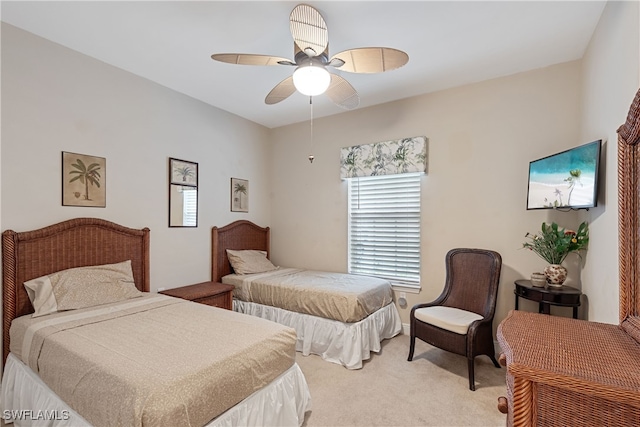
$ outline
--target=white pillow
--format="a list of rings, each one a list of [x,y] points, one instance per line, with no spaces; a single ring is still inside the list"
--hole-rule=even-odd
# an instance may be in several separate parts
[[[226,251],[230,262],[235,274],[241,275],[248,274],[265,272],[274,270],[278,268],[267,259],[267,251],[251,250],[233,250],[227,249]]]
[[[24,283],[30,300],[35,310],[33,317],[37,317],[61,311],[83,308],[125,300],[143,295],[135,286],[131,266],[131,260],[119,263],[75,268],[65,270],[31,280]]]

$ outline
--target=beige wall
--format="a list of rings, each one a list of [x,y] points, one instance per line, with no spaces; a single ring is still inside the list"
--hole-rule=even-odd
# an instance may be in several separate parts
[[[617,185],[616,130],[623,122],[638,85],[639,68],[638,2],[609,2],[583,60],[559,65],[316,120],[314,124],[314,162],[311,166],[306,159],[310,148],[308,122],[273,130],[273,164],[272,245],[275,262],[296,266],[346,271],[347,248],[346,185],[339,178],[339,147],[425,134],[429,139],[429,174],[423,178],[422,211],[422,293],[408,295],[408,307],[400,310],[403,323],[408,321],[410,307],[417,302],[427,301],[440,294],[444,279],[444,255],[449,248],[460,246],[484,247],[496,250],[503,255],[503,271],[496,317],[499,322],[513,306],[513,281],[543,268],[545,263],[533,254],[520,250],[524,234],[538,229],[542,221],[555,221],[567,227],[574,227],[585,219],[591,224],[591,246],[584,261],[573,255],[566,259],[570,277],[567,283],[583,289],[586,295],[580,317],[615,324],[618,320]],[[599,207],[586,212],[525,211],[527,167],[529,161],[596,139],[605,139]],[[537,310],[533,303],[524,301],[523,309]],[[554,308],[554,312],[569,316],[571,310]]]
[[[210,230],[213,225],[224,225],[236,219],[248,219],[265,224],[270,223],[268,165],[263,160],[269,153],[266,128],[205,104],[156,84],[3,23],[2,28],[2,164],[2,229],[29,230],[74,217],[87,216],[103,218],[134,228],[149,227],[151,231],[151,289],[169,288],[210,279]],[[107,208],[61,207],[61,150],[105,157],[107,168]],[[199,226],[195,228],[168,228],[168,160],[169,156],[199,163]],[[249,214],[230,213],[230,177],[248,179],[251,184],[251,210]]]
[[[429,138],[429,173],[423,179],[422,293],[408,295],[409,305],[438,296],[443,284],[445,251],[456,246],[487,247],[501,252],[504,261],[497,316],[499,321],[513,305],[513,281],[544,267],[544,261],[520,249],[525,232],[537,230],[542,221],[554,220],[570,227],[587,218],[592,224],[592,243],[582,272],[576,257],[570,262],[570,283],[583,288],[589,299],[581,317],[617,323],[617,240],[615,130],[621,124],[638,84],[638,4],[634,2],[609,2],[583,61],[577,61],[315,120],[314,164],[307,162],[310,147],[308,122],[270,130],[2,23],[2,90],[1,205],[2,229],[27,230],[77,216],[96,216],[134,227],[151,227],[152,288],[171,287],[209,279],[210,227],[245,218],[272,227],[273,259],[279,264],[339,271],[346,271],[346,183],[339,179],[339,147],[423,134]],[[525,210],[528,161],[599,138],[607,139],[603,205],[584,214]],[[107,208],[76,208],[60,206],[60,151],[73,151],[107,158]],[[168,229],[167,157],[200,162],[199,228],[195,229]],[[230,177],[249,179],[251,186],[251,213],[241,214],[229,212]],[[404,323],[408,321],[408,309],[400,309]],[[525,303],[523,308],[535,310],[535,305]]]
[[[545,263],[533,254],[520,249],[526,232],[538,230],[542,221],[555,220],[569,227],[577,226],[577,214],[542,211],[525,211],[528,167],[530,161],[583,143],[579,130],[581,103],[581,63],[577,61],[346,113],[314,121],[315,149],[316,159],[312,165],[307,161],[309,124],[303,123],[273,130],[273,164],[272,245],[274,261],[295,266],[345,271],[347,255],[347,222],[346,183],[339,178],[339,147],[425,134],[429,140],[429,171],[422,181],[422,293],[408,295],[408,307],[400,310],[403,322],[408,322],[410,307],[415,303],[432,299],[441,292],[444,282],[444,255],[452,247],[481,247],[498,251],[503,256],[503,270],[497,312],[500,320],[514,304],[513,281],[543,268]],[[580,281],[577,268],[571,268],[573,282]]]
[[[583,60],[583,94],[581,128],[582,140],[603,138],[606,142],[603,158],[605,180],[602,184],[601,206],[587,212],[586,219],[591,223],[590,236],[591,240],[583,274],[583,291],[587,295],[588,319],[617,324],[619,311],[618,302],[618,275],[617,146],[617,129],[625,120],[632,101],[639,86],[640,57],[639,32],[639,2],[608,2]]]

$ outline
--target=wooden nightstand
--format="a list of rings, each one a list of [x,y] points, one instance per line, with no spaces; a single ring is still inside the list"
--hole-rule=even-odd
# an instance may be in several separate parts
[[[184,299],[203,304],[232,310],[232,293],[234,286],[216,282],[209,281],[187,286],[165,290],[158,293]]]

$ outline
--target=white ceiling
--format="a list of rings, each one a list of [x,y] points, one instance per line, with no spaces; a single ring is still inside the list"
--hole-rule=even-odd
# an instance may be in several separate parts
[[[232,52],[266,54],[293,59],[293,42],[289,29],[289,13],[298,2],[272,1],[109,1],[31,2],[2,0],[0,15],[3,21],[210,104],[271,128],[310,119],[309,99],[298,93],[275,105],[265,105],[264,98],[275,85],[292,73],[293,66],[246,66],[225,64],[210,59],[211,54]],[[409,63],[400,69],[378,74],[361,74],[341,73],[360,94],[360,108],[581,58],[592,35],[606,1],[469,1],[309,1],[324,17],[329,28],[329,55],[351,48],[373,46],[392,47],[408,52]],[[345,112],[331,102],[324,95],[314,98],[314,118]]]

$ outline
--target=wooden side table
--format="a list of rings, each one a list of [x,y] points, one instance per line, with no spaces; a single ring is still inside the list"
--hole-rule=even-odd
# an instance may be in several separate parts
[[[534,287],[530,280],[516,280],[514,292],[515,296],[515,309],[518,310],[519,304],[519,297],[534,301],[539,303],[539,313],[550,314],[550,305],[558,306],[573,307],[573,318],[577,320],[578,311],[581,301],[582,292],[578,289],[564,285],[558,288],[550,287]]]
[[[232,310],[232,293],[234,286],[210,281],[177,288],[167,289],[158,293],[184,299],[199,303],[222,308]]]

